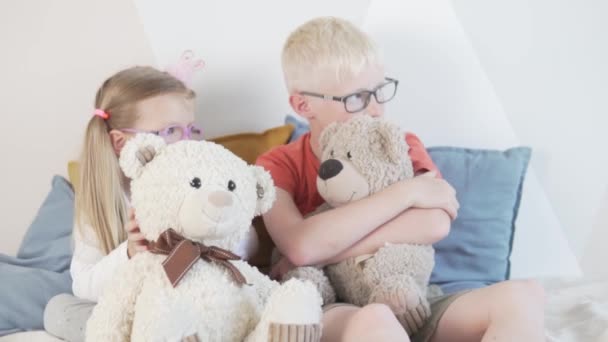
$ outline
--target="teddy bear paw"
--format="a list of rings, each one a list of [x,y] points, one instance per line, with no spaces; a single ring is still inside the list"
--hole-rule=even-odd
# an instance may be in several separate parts
[[[292,341],[313,342],[318,342],[321,338],[321,324],[291,324],[271,323],[269,326],[268,342],[288,342]]]
[[[378,285],[373,289],[368,303],[381,303],[389,306],[406,331],[410,336],[421,329],[431,314],[430,307],[425,294],[411,278],[407,278],[410,280],[393,281]]]

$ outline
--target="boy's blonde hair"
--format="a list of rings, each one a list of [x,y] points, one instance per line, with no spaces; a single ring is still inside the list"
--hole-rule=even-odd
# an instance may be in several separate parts
[[[172,93],[182,94],[190,100],[196,95],[179,80],[165,72],[149,67],[133,67],[117,73],[106,80],[97,92],[95,100],[95,108],[110,114],[107,120],[95,115],[90,118],[85,134],[84,144],[80,160],[80,174],[79,183],[76,187],[75,206],[75,221],[77,227],[91,226],[102,250],[107,254],[118,246],[126,237],[125,227],[128,217],[124,192],[125,182],[109,133],[113,129],[132,128],[137,119],[136,104],[145,99],[160,95]]]
[[[339,18],[331,17],[321,17],[306,22],[289,35],[284,45],[282,53],[282,64],[286,85],[290,93],[294,91],[314,91],[324,82],[333,82],[337,84],[348,80],[359,74],[365,67],[381,65],[381,56],[371,38],[350,22]]]

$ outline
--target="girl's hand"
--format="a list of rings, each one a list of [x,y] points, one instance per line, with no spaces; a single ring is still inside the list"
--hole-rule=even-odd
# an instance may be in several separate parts
[[[129,209],[129,221],[126,227],[127,232],[128,236],[127,249],[128,258],[132,258],[135,254],[147,251],[148,247],[148,242],[140,231],[138,224],[135,219],[135,213],[133,209]]]

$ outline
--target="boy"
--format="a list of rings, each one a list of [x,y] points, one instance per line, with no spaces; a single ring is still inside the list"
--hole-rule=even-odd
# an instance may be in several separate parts
[[[260,157],[257,162],[271,173],[278,189],[275,205],[264,217],[266,228],[284,257],[271,272],[279,277],[295,265],[325,265],[363,254],[373,253],[386,242],[432,244],[447,236],[451,222],[456,216],[458,205],[453,188],[442,179],[420,140],[413,134],[405,135],[417,177],[397,183],[371,196],[309,218],[303,218],[324,202],[316,190],[316,177],[319,166],[320,149],[318,140],[323,128],[334,122],[347,120],[354,115],[383,116],[383,104],[396,96],[396,83],[385,76],[381,59],[371,39],[349,22],[335,18],[318,18],[303,24],[289,36],[283,48],[282,62],[291,108],[310,123],[310,132],[291,144],[279,147]],[[541,341],[544,337],[543,320],[543,290],[535,281],[507,281],[482,289],[430,298],[432,315],[419,332],[411,337],[412,341]],[[361,308],[345,304],[324,308],[323,341],[410,341],[388,306],[382,304],[372,304]]]

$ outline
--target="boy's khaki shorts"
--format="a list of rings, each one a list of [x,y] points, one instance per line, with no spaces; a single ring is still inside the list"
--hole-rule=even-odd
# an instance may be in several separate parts
[[[431,309],[431,315],[421,330],[411,337],[411,342],[426,342],[430,341],[437,328],[440,320],[450,305],[458,298],[470,290],[463,291],[444,295],[440,295],[428,298]],[[336,307],[345,306],[354,306],[356,305],[345,303],[333,303],[323,307],[323,313]]]
[[[411,337],[411,342],[426,342],[430,341],[438,326],[440,320],[450,305],[458,298],[469,291],[468,290],[449,294],[436,296],[428,298],[431,309],[431,315],[421,330]]]

